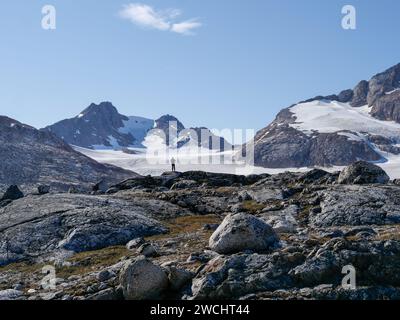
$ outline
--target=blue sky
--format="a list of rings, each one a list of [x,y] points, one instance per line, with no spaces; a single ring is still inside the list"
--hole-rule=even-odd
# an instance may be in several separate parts
[[[400,44],[398,40],[400,2],[396,0],[328,0],[144,0],[139,3],[151,7],[161,20],[156,22],[157,28],[145,28],[119,14],[125,5],[138,3],[130,0],[84,0],[80,1],[54,0],[39,1],[14,0],[2,1],[0,13],[0,96],[1,100],[0,113],[37,127],[41,127],[77,114],[92,102],[111,101],[124,114],[156,118],[167,113],[175,115],[187,126],[206,126],[210,128],[249,128],[260,129],[272,121],[278,111],[298,101],[322,94],[329,94],[353,87],[357,82],[400,62]],[[47,32],[41,28],[41,9],[48,3],[57,8],[57,30]],[[357,8],[357,31],[343,30],[341,26],[341,8],[348,3]],[[184,23],[194,23],[193,28]]]

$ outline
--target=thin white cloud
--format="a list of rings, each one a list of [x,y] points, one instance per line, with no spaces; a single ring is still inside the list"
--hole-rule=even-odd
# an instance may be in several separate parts
[[[196,19],[192,19],[180,22],[175,20],[182,15],[182,11],[178,9],[156,10],[152,7],[148,5],[139,3],[130,3],[132,4],[125,5],[119,13],[121,18],[129,20],[133,23],[141,27],[163,31],[168,31],[186,35],[193,35],[193,30],[202,26],[202,23]]]
[[[171,31],[182,34],[189,35],[193,34],[192,30],[198,28],[202,26],[202,24],[196,20],[195,19],[189,20],[179,23],[172,24]]]

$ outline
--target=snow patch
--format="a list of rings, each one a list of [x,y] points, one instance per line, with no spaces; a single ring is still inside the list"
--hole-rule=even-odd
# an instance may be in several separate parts
[[[393,90],[385,93],[387,95],[389,95],[400,90],[400,88],[397,88]]]
[[[337,134],[342,136],[346,136],[347,137],[349,141],[355,141],[360,142],[365,140],[364,137],[362,137],[357,134],[349,132],[338,132]]]
[[[320,133],[332,133],[344,131],[350,131],[356,134],[369,133],[375,135],[383,136],[391,139],[400,140],[400,124],[392,121],[384,121],[373,118],[369,113],[372,107],[366,106],[358,108],[351,107],[349,103],[342,103],[335,101],[311,101],[313,102],[303,103],[293,106],[290,110],[296,118],[296,122],[290,126],[309,135],[316,131]]]

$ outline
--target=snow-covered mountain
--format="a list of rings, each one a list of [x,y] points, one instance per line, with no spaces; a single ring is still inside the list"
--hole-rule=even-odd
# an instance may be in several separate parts
[[[103,102],[98,105],[92,104],[78,115],[74,118],[63,120],[43,129],[50,131],[58,136],[69,144],[87,148],[98,149],[106,149],[128,147],[142,147],[142,143],[148,131],[154,128],[154,120],[138,117],[129,117],[119,114],[116,108],[109,102]]]
[[[346,90],[337,95],[321,96],[299,103],[281,111],[271,124],[257,133],[254,144],[255,154],[255,164],[263,167],[272,168],[319,166],[340,166],[347,165],[360,159],[378,162],[385,162],[394,156],[400,156],[400,64],[375,76],[369,81],[362,81],[352,90]]]
[[[165,115],[156,120],[148,119],[140,117],[122,115],[118,111],[110,102],[103,102],[98,105],[92,104],[78,115],[74,118],[63,120],[43,129],[51,132],[61,138],[70,145],[97,150],[108,149],[119,150],[129,148],[170,147],[197,146],[213,150],[218,149],[231,148],[231,146],[225,139],[215,136],[208,128],[192,128],[186,129],[182,123],[175,117],[171,115]]]

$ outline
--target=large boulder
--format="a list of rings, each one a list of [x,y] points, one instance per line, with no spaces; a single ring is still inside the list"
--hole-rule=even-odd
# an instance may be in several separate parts
[[[12,185],[8,187],[8,188],[0,200],[0,201],[7,200],[16,200],[24,197],[24,195],[16,185]]]
[[[0,291],[0,301],[15,300],[16,300],[22,296],[22,292],[17,290],[9,289],[5,290]]]
[[[0,291],[0,301],[6,301],[15,300],[21,297],[22,296],[22,292],[17,290],[11,289],[6,289],[8,290],[4,290]]]
[[[209,241],[209,245],[211,249],[221,254],[229,254],[249,250],[256,252],[260,252],[267,251],[276,246],[279,240],[278,237],[270,225],[255,217],[245,213],[229,214],[211,237]]]
[[[251,293],[270,291],[292,287],[292,281],[288,274],[290,270],[300,264],[304,262],[304,256],[298,252],[291,253],[279,251],[272,254],[237,254],[229,256],[218,256],[207,263],[196,276],[193,280],[192,285],[192,299],[199,300],[212,299],[216,300],[231,299],[238,299]]]
[[[168,277],[164,270],[150,261],[144,258],[139,258],[136,260],[127,262],[120,274],[120,282],[123,292],[124,298],[128,300],[145,300],[161,298],[162,293],[168,288]]]
[[[306,261],[302,264],[292,269],[289,274],[294,280],[298,284],[302,286],[312,286],[322,284],[340,284],[344,276],[342,273],[342,268],[350,265],[354,267],[356,271],[357,281],[357,286],[370,285],[387,285],[396,287],[400,286],[400,242],[392,240],[386,241],[364,241],[350,242],[340,238],[336,238],[327,242],[319,248],[308,255]]]
[[[390,179],[386,172],[378,166],[364,161],[358,161],[347,167],[340,173],[338,180],[339,184],[384,184],[388,183]]]
[[[381,225],[395,223],[400,215],[400,209],[398,203],[398,199],[400,195],[398,188],[389,186],[369,186],[347,185],[338,185],[327,190],[318,191],[317,194],[320,201],[320,210],[311,210],[309,216],[309,223],[314,227],[352,226],[367,225]]]

